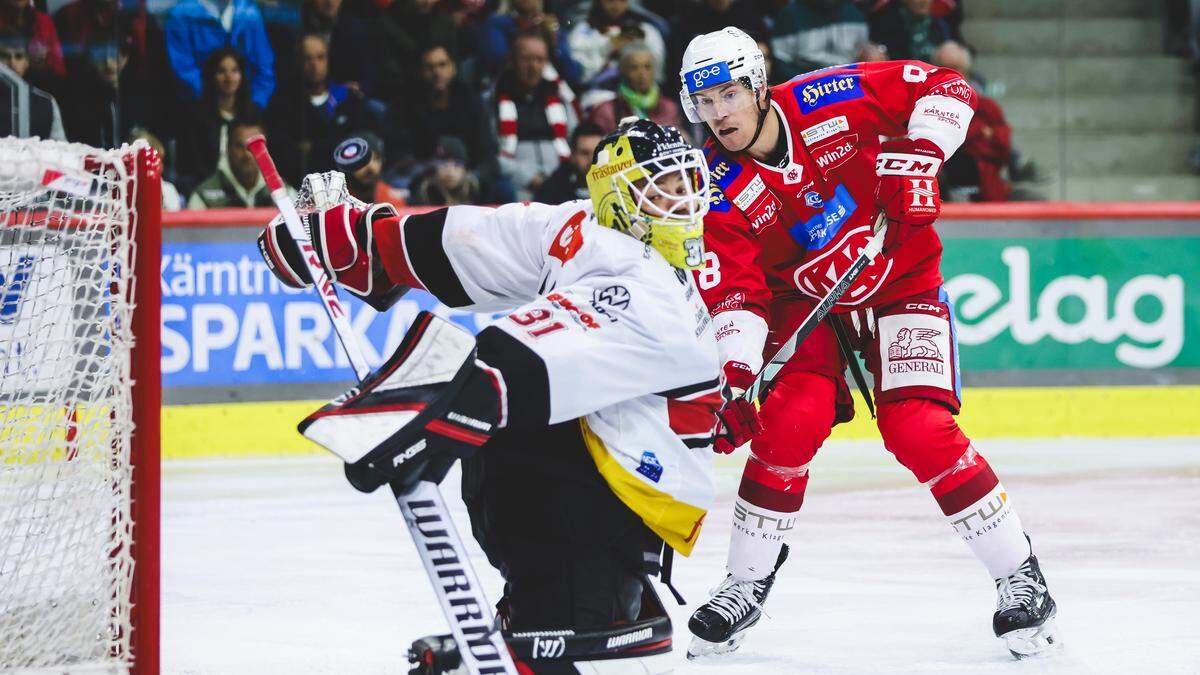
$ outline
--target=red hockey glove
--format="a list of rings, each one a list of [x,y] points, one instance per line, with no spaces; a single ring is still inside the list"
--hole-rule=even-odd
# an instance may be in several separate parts
[[[942,151],[932,142],[926,139],[904,139],[884,142],[876,161],[876,170],[880,180],[876,198],[877,207],[886,213],[889,220],[919,227],[929,225],[939,216],[941,203],[937,177],[944,159]]]
[[[729,454],[761,432],[762,426],[753,402],[740,397],[753,383],[755,376],[747,364],[737,361],[729,361],[723,367],[733,398],[722,407],[718,414],[719,421],[714,442],[714,451],[723,454]]]
[[[407,289],[392,282],[380,262],[375,259],[371,223],[382,218],[393,218],[398,215],[390,204],[374,204],[363,210],[344,203],[329,209],[301,216],[312,238],[312,248],[320,263],[334,281],[379,311],[388,309]],[[284,284],[294,288],[305,288],[313,283],[299,247],[281,218],[275,218],[261,233],[258,240],[260,253],[275,276]]]

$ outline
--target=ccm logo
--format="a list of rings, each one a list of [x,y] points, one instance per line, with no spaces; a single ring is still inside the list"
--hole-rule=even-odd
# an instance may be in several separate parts
[[[937,175],[942,163],[938,158],[905,153],[881,153],[877,156],[876,163],[877,176],[895,175],[916,176],[925,176],[932,177]]]
[[[939,314],[943,311],[939,306],[926,303],[909,303],[905,305],[905,310],[916,310],[934,312]]]

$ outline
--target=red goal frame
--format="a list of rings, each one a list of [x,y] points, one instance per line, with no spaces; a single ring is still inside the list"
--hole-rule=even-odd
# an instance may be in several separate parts
[[[133,535],[132,553],[134,560],[132,592],[131,638],[132,672],[138,675],[157,675],[160,670],[160,538],[161,375],[160,308],[161,304],[160,273],[161,241],[161,159],[153,149],[141,146],[127,162],[132,162],[133,185],[130,194],[132,212],[135,216],[132,298],[134,343],[131,356],[132,396],[134,430],[130,452],[132,465],[131,508]]]

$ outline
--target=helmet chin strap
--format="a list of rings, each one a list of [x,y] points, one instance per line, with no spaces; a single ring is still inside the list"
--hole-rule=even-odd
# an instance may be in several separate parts
[[[745,152],[754,146],[762,132],[765,125],[765,120],[771,109],[771,93],[769,88],[767,89],[766,104],[759,112],[757,123],[756,130],[749,142],[742,148],[736,152]]]
[[[726,150],[733,153],[738,153],[745,152],[755,144],[762,132],[765,125],[765,120],[771,109],[771,92],[769,88],[766,89],[766,106],[758,110],[758,116],[756,130],[749,142],[742,148],[737,150],[733,150],[726,147]],[[715,140],[723,147],[725,147],[723,142],[715,135],[709,125],[705,124],[704,129],[709,137]]]

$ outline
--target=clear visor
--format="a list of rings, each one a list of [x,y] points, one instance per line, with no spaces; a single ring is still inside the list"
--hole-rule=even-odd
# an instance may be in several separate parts
[[[631,181],[623,174],[620,178],[628,183],[629,193],[633,198],[637,211],[634,215],[659,224],[687,226],[693,225],[707,213],[709,202],[709,178],[707,166],[702,152],[695,148],[645,162],[640,165],[647,177]]]
[[[692,105],[698,117],[705,122],[723,119],[741,110],[755,105],[755,95],[749,88],[739,81],[732,81],[718,86],[709,88],[690,95]]]

